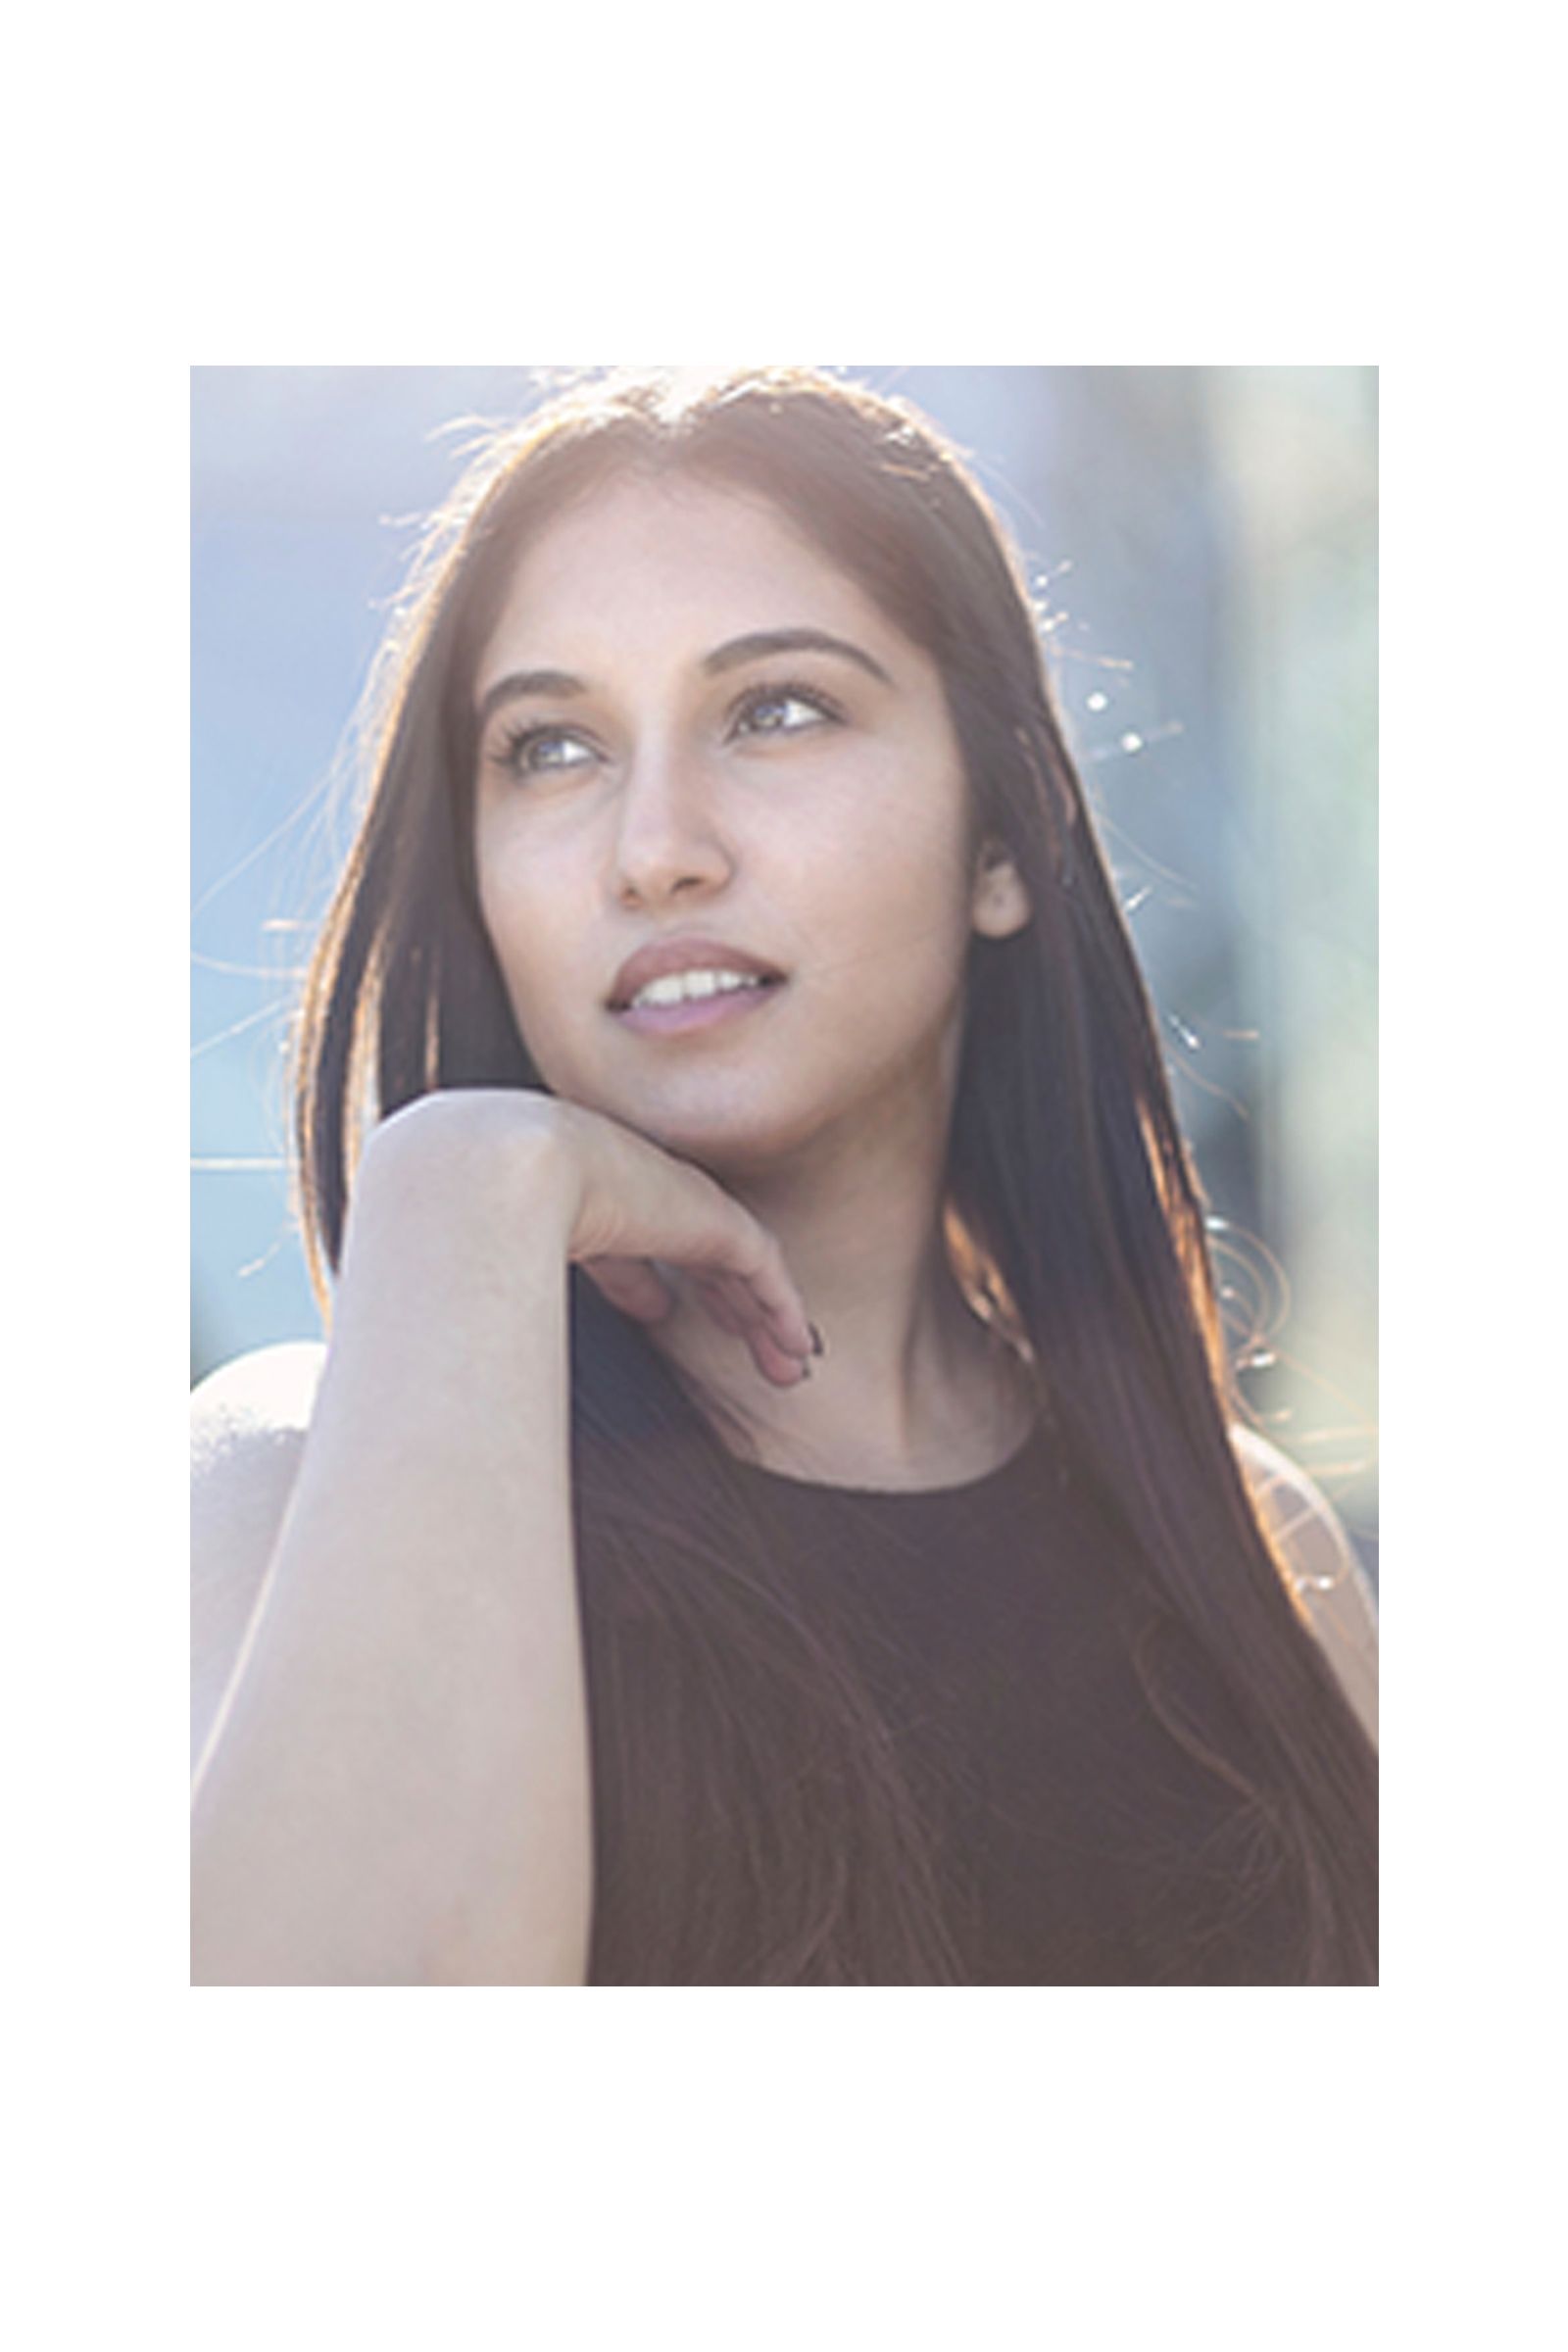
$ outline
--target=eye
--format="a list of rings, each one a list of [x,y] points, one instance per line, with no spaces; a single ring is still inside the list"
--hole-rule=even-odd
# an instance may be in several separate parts
[[[820,723],[839,723],[843,717],[838,708],[820,690],[788,681],[753,690],[738,703],[732,715],[736,733],[767,734],[793,734]]]
[[[591,761],[595,755],[591,746],[579,735],[560,728],[538,723],[518,726],[505,734],[493,755],[495,764],[517,775],[559,771],[577,768]]]

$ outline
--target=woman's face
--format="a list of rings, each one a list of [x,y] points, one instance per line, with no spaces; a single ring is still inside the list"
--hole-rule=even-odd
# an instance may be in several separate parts
[[[966,783],[938,669],[858,588],[763,500],[696,481],[627,477],[559,517],[526,550],[477,667],[476,863],[482,910],[531,1059],[555,1093],[617,1118],[719,1174],[773,1168],[829,1139],[943,1133],[956,1066],[964,961],[972,928],[1002,935],[1028,919],[1021,887],[1005,865],[976,881],[966,856]],[[671,1004],[672,968],[778,977]],[[627,1003],[648,974],[625,967],[648,949],[667,952],[655,1000]]]

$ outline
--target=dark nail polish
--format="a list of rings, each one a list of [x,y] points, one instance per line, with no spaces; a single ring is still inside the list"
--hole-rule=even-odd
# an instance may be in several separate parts
[[[814,1323],[808,1323],[808,1327],[810,1335],[813,1353],[819,1357],[825,1353],[825,1344],[821,1335]]]

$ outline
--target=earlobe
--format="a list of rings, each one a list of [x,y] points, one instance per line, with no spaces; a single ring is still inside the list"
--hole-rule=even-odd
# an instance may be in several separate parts
[[[1010,857],[999,843],[990,843],[983,852],[972,899],[972,927],[986,937],[1003,938],[1014,934],[1028,923],[1032,910],[1029,896]]]

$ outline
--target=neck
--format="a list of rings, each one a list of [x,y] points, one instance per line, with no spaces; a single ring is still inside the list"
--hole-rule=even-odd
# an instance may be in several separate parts
[[[829,1483],[913,1487],[962,1483],[998,1467],[1022,1444],[1033,1417],[1033,1400],[1017,1357],[970,1307],[953,1272],[942,1228],[942,1153],[933,1146],[920,1154],[858,1152],[807,1168],[772,1168],[763,1177],[726,1178],[727,1187],[776,1235],[825,1347],[808,1381],[787,1391],[773,1390],[760,1378],[748,1352],[685,1298],[656,1334],[659,1345],[740,1420],[747,1447],[765,1467]]]

